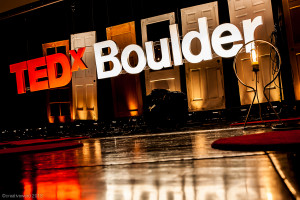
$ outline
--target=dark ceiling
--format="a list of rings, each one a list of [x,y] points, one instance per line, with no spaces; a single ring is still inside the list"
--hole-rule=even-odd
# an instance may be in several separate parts
[[[12,0],[14,1],[10,0],[1,0],[0,3],[0,13],[2,13],[19,7],[28,4],[39,1],[40,0]]]

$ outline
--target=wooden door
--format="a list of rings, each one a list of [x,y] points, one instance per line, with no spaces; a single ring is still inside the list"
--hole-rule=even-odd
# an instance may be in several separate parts
[[[263,25],[258,26],[255,31],[254,38],[259,39],[265,40],[270,42],[270,38],[271,34],[274,30],[274,26],[273,17],[272,11],[271,0],[228,0],[229,9],[230,15],[230,19],[231,23],[237,26],[243,35],[243,30],[242,21],[249,19],[253,20],[256,16],[262,16]],[[274,73],[271,69],[270,52],[270,48],[264,47],[259,53],[262,64],[260,66],[260,70],[258,73],[258,96],[260,102],[266,102],[263,92],[263,87],[271,81]],[[241,53],[239,57],[238,62],[237,69],[239,77],[248,85],[255,87],[255,79],[252,70],[249,53]],[[246,87],[239,83],[239,88],[241,105],[251,104],[254,94],[252,90]],[[267,96],[269,97],[271,101],[280,101],[281,99],[279,84],[279,79],[278,79],[268,87],[266,91]],[[257,100],[254,101],[257,103]]]
[[[90,32],[75,34],[71,35],[71,48],[76,50],[76,51],[80,48],[84,47],[86,48],[82,59],[88,69],[82,70],[80,69],[72,74],[72,85],[73,107],[73,114],[74,112],[73,119],[76,120],[98,120],[98,115],[97,92],[97,86],[96,67],[94,51],[93,45],[96,41],[96,34],[95,30]],[[72,57],[72,65],[74,61]]]
[[[221,109],[225,109],[225,100],[224,83],[223,70],[222,59],[215,54],[213,54],[213,60],[204,61],[195,64],[191,63],[185,63],[186,80],[187,90],[188,99],[189,111],[199,111]],[[182,26],[182,30],[183,36],[187,33],[191,31],[199,31],[198,22],[198,18],[207,17],[208,23],[208,27],[210,36],[215,28],[219,25],[218,8],[217,1],[209,3],[181,9]],[[197,54],[201,51],[201,43],[197,40],[193,40],[191,44],[191,49],[192,53]]]
[[[296,100],[300,100],[300,29],[299,25],[300,21],[300,0],[282,0],[283,4],[283,8],[285,21],[287,37],[291,66],[292,66],[293,78],[295,97]]]
[[[170,38],[169,29],[169,25],[175,24],[175,12],[165,14],[144,19],[141,20],[142,37],[143,45],[145,49],[145,42],[149,41],[153,41],[155,46],[154,49],[159,49],[160,47],[159,39],[164,38]],[[146,94],[149,95],[153,89],[166,89],[170,91],[181,91],[180,74],[180,66],[172,66],[172,67],[156,71],[152,70],[148,67],[145,70],[145,76]],[[156,54],[156,58],[158,58],[159,50],[155,52]]]
[[[71,84],[69,84],[65,86],[60,88],[50,89],[47,92],[47,114],[49,123],[53,123],[58,122],[62,123],[67,122],[72,120],[72,111]],[[43,55],[45,56],[58,53],[62,53],[70,57],[69,52],[69,40],[62,40],[64,41],[60,41],[49,43],[47,43],[42,45],[43,51]],[[62,68],[57,65],[57,73],[58,77],[62,72]]]
[[[128,74],[123,70],[119,76],[111,78],[112,90],[114,110],[115,117],[125,117],[141,115],[142,113],[142,95],[139,74]],[[106,28],[107,38],[109,40],[113,40],[118,46],[120,51],[117,56],[120,60],[120,56],[123,49],[130,44],[136,44],[135,22],[126,23]],[[137,62],[136,54],[131,54],[129,59],[132,65],[135,66]]]

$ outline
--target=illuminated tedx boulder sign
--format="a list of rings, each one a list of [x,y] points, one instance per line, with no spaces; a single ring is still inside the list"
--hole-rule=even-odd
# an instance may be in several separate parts
[[[192,31],[187,33],[180,43],[178,28],[178,24],[169,25],[170,34],[170,42],[169,38],[160,39],[161,51],[162,59],[156,62],[153,41],[145,42],[145,52],[140,46],[133,44],[126,46],[121,53],[121,59],[116,57],[119,53],[119,49],[117,45],[114,41],[110,40],[105,41],[94,44],[94,49],[97,68],[98,79],[111,78],[119,75],[123,68],[127,73],[134,74],[140,73],[147,66],[154,70],[159,70],[172,66],[171,53],[173,57],[173,64],[176,66],[183,64],[183,56],[189,63],[198,63],[202,61],[212,59],[212,49],[219,56],[226,58],[235,56],[243,44],[233,44],[230,49],[224,49],[221,45],[242,41],[243,39],[242,35],[238,28],[234,25],[229,23],[221,24],[215,28],[210,39],[207,22],[207,17],[198,18],[199,31]],[[74,59],[72,68],[70,62],[67,56],[60,53],[23,62],[10,65],[10,72],[16,74],[17,90],[19,94],[26,92],[24,73],[25,70],[28,70],[30,87],[30,91],[36,91],[65,86],[70,82],[72,74],[71,72],[86,68],[81,59],[84,53],[85,48],[80,48],[77,53],[72,49],[70,53]],[[244,36],[244,43],[254,40],[254,33],[257,27],[263,24],[261,15],[252,20],[250,19],[242,21]],[[201,51],[196,55],[191,52],[191,43],[194,39],[199,40],[201,44]],[[138,61],[136,66],[131,66],[129,59],[130,54],[134,52],[137,53]],[[113,64],[111,70],[105,70],[104,63],[109,62]],[[56,65],[58,62],[62,67],[62,74],[58,76]],[[109,54],[103,55],[103,49],[110,48]],[[250,44],[246,48],[246,52],[250,53]],[[225,37],[221,35],[225,32],[231,33]],[[40,69],[41,66],[47,66],[47,68]],[[173,50],[170,50],[169,41]]]
[[[213,32],[210,41],[207,21],[207,17],[198,18],[199,31],[192,31],[187,33],[183,38],[181,44],[180,42],[178,30],[178,25],[174,24],[169,26],[174,66],[183,65],[183,56],[189,63],[198,63],[204,60],[208,60],[212,59],[212,48],[217,55],[226,58],[235,56],[236,54],[243,44],[235,44],[229,49],[224,49],[221,45],[236,42],[243,40],[242,34],[235,25],[228,23],[222,24],[215,28]],[[110,40],[105,41],[94,44],[94,48],[97,68],[98,79],[108,78],[118,76],[122,70],[122,66],[127,73],[136,74],[144,70],[147,63],[150,68],[154,70],[159,70],[163,68],[167,68],[172,66],[169,44],[169,38],[160,39],[162,57],[160,61],[155,60],[153,41],[145,42],[145,52],[139,45],[132,44],[124,48],[121,54],[121,61],[115,56],[119,53],[119,49],[114,41]],[[254,40],[254,33],[256,28],[260,25],[262,25],[262,16],[257,16],[252,22],[250,19],[242,21],[243,27],[245,43]],[[201,44],[201,50],[199,54],[195,55],[191,52],[191,41],[197,38]],[[129,55],[133,52],[137,53],[138,61],[136,66],[131,66],[129,59]],[[113,67],[110,71],[105,71],[104,62],[113,62]],[[110,54],[106,55],[103,55],[103,48],[110,48]],[[221,37],[223,32],[229,32],[230,35]],[[246,52],[250,53],[250,47],[249,44],[246,48]]]

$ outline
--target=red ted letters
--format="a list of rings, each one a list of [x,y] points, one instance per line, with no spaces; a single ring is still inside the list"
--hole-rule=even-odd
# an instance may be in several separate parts
[[[24,75],[24,71],[28,70],[30,88],[30,92],[60,87],[67,85],[71,80],[72,72],[77,71],[79,68],[83,70],[88,68],[84,64],[81,59],[85,51],[85,47],[81,48],[77,50],[77,54],[75,50],[70,50],[70,55],[74,58],[74,62],[71,70],[70,60],[65,54],[59,53],[22,62],[10,65],[10,73],[16,73],[16,77],[17,89],[18,94],[26,93],[25,79]],[[60,64],[62,68],[62,73],[58,78],[57,68],[57,64]],[[47,68],[43,68],[39,69],[38,68],[43,66],[47,66]]]

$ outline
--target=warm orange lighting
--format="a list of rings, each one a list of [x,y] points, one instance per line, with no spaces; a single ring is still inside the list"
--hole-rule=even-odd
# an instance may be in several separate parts
[[[137,160],[141,158],[142,154],[141,141],[139,140],[135,140],[134,143],[134,158]]]
[[[81,110],[78,111],[77,109],[77,113],[76,113],[78,118],[80,119],[78,120],[87,120],[87,116],[86,112],[84,112]],[[80,103],[81,104],[83,104],[82,100]]]
[[[251,49],[250,57],[251,61],[251,65],[258,65],[259,64],[258,61],[258,53],[257,49],[253,48],[254,49]]]
[[[195,157],[197,157],[202,156],[207,154],[207,149],[205,145],[207,144],[207,141],[205,136],[201,134],[197,135],[195,135],[193,143],[193,153]]]
[[[128,100],[128,108],[130,112],[130,116],[137,116],[138,114],[138,104],[136,100],[132,98],[129,97]]]
[[[91,158],[96,161],[97,164],[101,164],[102,162],[102,157],[101,146],[101,142],[96,140],[94,141],[95,155],[95,156]]]
[[[64,116],[58,116],[59,122],[61,123],[65,123],[66,121],[66,117]]]
[[[49,113],[48,118],[49,123],[54,123],[55,121],[55,119],[52,115],[51,117]]]
[[[130,116],[138,116],[138,111],[130,111]]]
[[[81,196],[80,186],[79,185],[78,180],[68,180],[64,181],[60,181],[54,182],[50,181],[42,182],[37,183],[37,194],[42,195],[39,199],[45,199],[43,200],[52,199],[66,199],[64,200],[70,199],[79,200]],[[55,174],[58,175],[60,174]]]
[[[78,200],[81,199],[81,191],[78,179],[78,175],[76,170],[70,170],[66,172],[40,173],[39,172],[37,177],[36,177],[34,182],[30,181],[30,177],[25,177],[22,182],[23,182],[24,190],[23,194],[25,199],[38,199],[42,200],[59,199],[65,200],[70,199]],[[33,195],[33,188],[36,187],[36,191]]]
[[[23,182],[24,188],[24,193],[23,191],[24,199],[33,199],[31,198],[32,190],[32,185],[29,181],[25,181]]]

